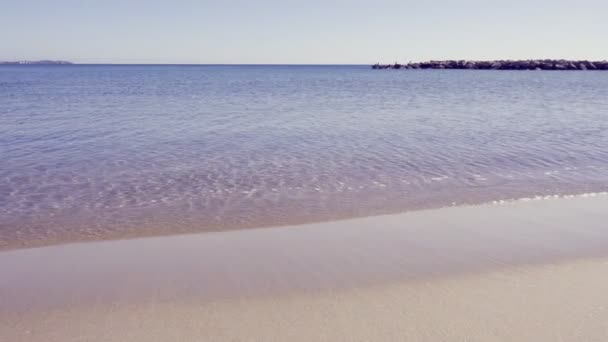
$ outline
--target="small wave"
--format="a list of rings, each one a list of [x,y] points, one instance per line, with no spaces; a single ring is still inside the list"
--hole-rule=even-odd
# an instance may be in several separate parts
[[[490,204],[497,205],[502,205],[515,203],[520,202],[540,201],[545,200],[566,199],[595,197],[608,195],[608,192],[588,192],[590,193],[572,194],[566,194],[540,195],[532,197],[525,197],[509,199],[494,200]]]

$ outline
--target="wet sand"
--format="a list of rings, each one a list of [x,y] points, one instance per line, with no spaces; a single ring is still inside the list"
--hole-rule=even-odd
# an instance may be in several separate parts
[[[608,210],[608,196],[591,196],[432,210],[311,225],[67,245],[0,252],[0,322],[0,341],[89,341],[244,340],[248,341],[321,340],[480,340],[572,340],[599,341],[608,338]]]

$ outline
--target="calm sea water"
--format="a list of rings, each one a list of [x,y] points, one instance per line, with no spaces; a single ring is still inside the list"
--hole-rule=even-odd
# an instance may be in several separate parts
[[[290,224],[539,195],[608,191],[608,72],[447,71],[376,71],[364,66],[1,66],[0,77],[0,247],[67,241]]]

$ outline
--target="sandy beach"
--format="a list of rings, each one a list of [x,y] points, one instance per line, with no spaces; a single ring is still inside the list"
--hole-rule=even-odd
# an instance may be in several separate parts
[[[606,0],[577,5],[566,1],[444,1],[255,1],[255,6],[233,1],[6,1],[0,11],[2,46],[0,50],[0,342],[286,342],[343,341],[608,342],[608,65]]]
[[[465,207],[459,207],[298,226],[64,245],[0,252],[1,341],[162,341],[171,340],[200,341],[383,341],[406,340],[429,341],[504,341],[521,340],[604,341],[608,336],[608,240],[608,195],[589,195],[570,198],[554,198]]]

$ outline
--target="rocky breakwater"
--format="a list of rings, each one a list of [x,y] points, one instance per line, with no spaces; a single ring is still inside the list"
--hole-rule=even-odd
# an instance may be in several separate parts
[[[449,69],[474,70],[568,70],[608,70],[608,61],[590,61],[584,60],[580,61],[564,60],[507,60],[485,61],[449,60],[443,61],[433,61],[414,63],[401,64],[397,63],[393,64],[376,64],[371,67],[374,69]]]

